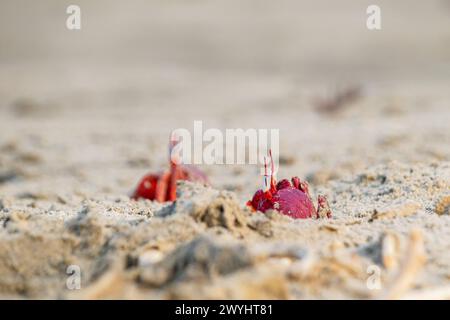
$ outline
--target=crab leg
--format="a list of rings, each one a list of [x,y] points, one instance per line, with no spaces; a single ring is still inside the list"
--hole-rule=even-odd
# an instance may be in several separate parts
[[[325,196],[321,195],[319,195],[318,198],[317,217],[318,218],[323,218],[328,217],[326,218],[331,218],[332,213],[327,200]]]
[[[269,155],[271,164],[270,181],[270,190],[273,192],[277,191],[276,190],[276,181],[274,175],[274,164],[273,160],[272,153],[271,149],[269,149]]]
[[[267,159],[264,155],[264,179],[263,184],[264,182],[263,191],[267,191],[269,189],[268,184],[269,186],[268,180],[267,163]]]

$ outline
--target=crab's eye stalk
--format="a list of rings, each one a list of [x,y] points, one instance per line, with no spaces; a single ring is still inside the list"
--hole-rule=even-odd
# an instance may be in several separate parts
[[[269,149],[269,157],[271,165],[270,172],[270,188],[272,191],[276,190],[276,184],[275,169],[275,165],[273,160],[272,151],[273,150]]]
[[[180,140],[180,135],[175,131],[174,130],[171,134],[169,144],[169,157],[171,164],[177,165],[181,164],[180,148],[179,144]]]
[[[265,155],[264,157],[264,171],[263,186],[263,190],[266,191],[269,189],[269,178],[267,168],[267,159]]]
[[[169,152],[171,152],[179,142],[180,140],[180,138],[177,132],[175,131],[173,131],[170,136],[169,145]]]

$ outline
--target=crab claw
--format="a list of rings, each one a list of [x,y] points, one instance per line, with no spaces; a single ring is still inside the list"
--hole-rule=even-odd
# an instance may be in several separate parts
[[[247,205],[253,208],[254,210],[264,212],[270,209],[274,209],[273,208],[272,196],[269,190],[265,192],[261,189],[257,191],[256,192],[251,200],[247,202]]]
[[[331,210],[326,197],[322,195],[319,195],[318,198],[318,205],[316,218],[331,218],[332,215]]]

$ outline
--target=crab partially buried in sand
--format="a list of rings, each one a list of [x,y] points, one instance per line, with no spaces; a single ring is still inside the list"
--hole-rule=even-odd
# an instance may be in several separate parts
[[[310,196],[308,182],[302,181],[297,177],[293,177],[291,181],[284,179],[277,183],[274,177],[274,166],[271,151],[269,151],[269,156],[271,164],[270,176],[267,172],[267,161],[265,161],[264,189],[257,190],[252,199],[246,203],[254,210],[259,211],[264,213],[269,210],[275,210],[283,214],[296,219],[317,218],[331,218],[331,210],[325,196],[319,195],[317,210],[315,207]]]
[[[171,152],[178,142],[178,137],[172,136],[169,144],[170,164],[170,170],[159,173],[150,173],[146,175],[141,179],[131,197],[136,200],[142,198],[144,199],[155,200],[159,202],[174,201],[176,200],[176,183],[180,180],[186,180],[205,184],[209,184],[207,177],[201,170],[194,166],[183,165],[179,164],[180,160]]]

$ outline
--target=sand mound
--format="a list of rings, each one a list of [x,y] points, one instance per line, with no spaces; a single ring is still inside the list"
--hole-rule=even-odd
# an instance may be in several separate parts
[[[431,287],[449,280],[448,233],[450,221],[447,211],[449,163],[410,167],[399,163],[374,167],[348,179],[334,180],[321,190],[330,194],[333,218],[324,220],[295,220],[274,212],[264,214],[250,211],[238,201],[234,193],[187,182],[179,183],[177,202],[162,205],[146,201],[133,201],[125,197],[93,199],[69,198],[45,211],[47,199],[14,197],[3,198],[0,214],[0,273],[0,291],[5,297],[150,298],[249,298],[374,297],[381,294],[399,296],[416,286]],[[67,282],[73,274],[67,268],[75,265],[81,269],[81,290],[69,290]],[[380,272],[381,289],[372,291],[368,288],[369,266]],[[410,279],[405,288],[386,285],[404,279]],[[411,232],[418,227],[420,236],[410,240]],[[418,249],[424,245],[426,254]]]

